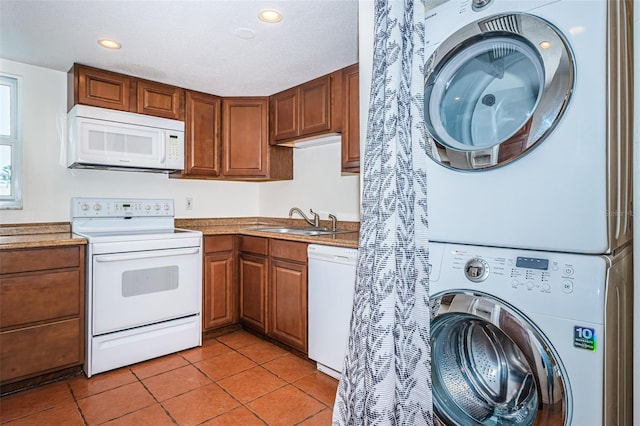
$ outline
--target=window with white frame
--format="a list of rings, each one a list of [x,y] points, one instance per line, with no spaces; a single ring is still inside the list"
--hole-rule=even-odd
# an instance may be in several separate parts
[[[21,186],[22,168],[22,142],[21,137],[19,100],[20,78],[0,73],[0,209],[22,209],[22,190]]]

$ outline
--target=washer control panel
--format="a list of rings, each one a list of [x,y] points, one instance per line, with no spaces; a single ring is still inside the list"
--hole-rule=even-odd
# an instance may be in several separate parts
[[[494,256],[458,250],[453,252],[452,265],[453,269],[461,269],[466,279],[474,283],[482,283],[488,280],[507,280],[512,288],[525,291],[532,291],[544,293],[562,292],[570,295],[574,290],[576,271],[576,265],[569,260],[557,259],[552,258],[553,253],[545,253],[546,257],[538,256]]]
[[[429,291],[431,295],[450,293],[469,292],[489,295],[530,314],[534,313],[591,322],[601,321],[604,317],[604,296],[611,259],[607,256],[577,254],[479,246],[449,243],[429,242]]]

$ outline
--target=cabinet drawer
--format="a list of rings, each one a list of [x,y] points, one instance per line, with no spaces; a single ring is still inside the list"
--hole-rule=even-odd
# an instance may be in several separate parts
[[[240,251],[245,252],[266,255],[268,254],[268,239],[263,237],[241,236],[240,239]]]
[[[204,236],[204,249],[205,253],[229,251],[233,251],[233,235],[222,235],[218,236]]]
[[[65,317],[79,316],[81,307],[81,280],[79,271],[65,271],[3,278],[0,287],[0,326],[4,329],[20,325],[28,324]]]
[[[271,239],[270,251],[271,257],[281,258],[289,260],[293,260],[301,262],[307,262],[307,243],[287,241],[274,239]]]
[[[80,319],[76,318],[53,323],[0,333],[0,357],[2,361],[0,368],[0,381],[4,382],[44,373],[58,369],[81,364],[83,360],[83,344]]]
[[[21,272],[78,267],[80,266],[81,253],[80,250],[84,250],[84,246],[67,247],[17,250],[13,251],[2,251],[0,255],[2,259],[0,263],[0,274],[4,274]]]

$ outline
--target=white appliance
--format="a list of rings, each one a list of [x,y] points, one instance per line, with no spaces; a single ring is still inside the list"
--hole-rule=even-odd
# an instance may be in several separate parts
[[[71,198],[71,220],[72,232],[88,239],[86,254],[86,352],[84,370],[88,376],[192,347],[201,345],[202,268],[202,234],[198,231],[186,230],[174,228],[174,210],[173,199],[133,199]]]
[[[571,254],[450,244],[430,243],[430,293],[435,313],[431,323],[433,398],[435,412],[441,424],[452,425],[470,424],[617,425],[632,425],[632,404],[631,297],[632,293],[631,250],[626,249],[616,256]]]
[[[76,105],[68,113],[67,167],[72,168],[91,168],[135,171],[168,172],[184,169],[184,122],[170,119],[83,105]]]
[[[631,137],[629,58],[625,51],[630,33],[623,2],[559,0],[528,1],[492,0],[428,1],[425,28],[425,121],[431,134],[431,159],[428,163],[430,240],[494,246],[595,254],[612,252],[631,240]]]
[[[317,369],[337,379],[340,378],[347,347],[352,310],[356,276],[357,249],[310,244],[308,248],[308,354],[309,358],[317,362]]]

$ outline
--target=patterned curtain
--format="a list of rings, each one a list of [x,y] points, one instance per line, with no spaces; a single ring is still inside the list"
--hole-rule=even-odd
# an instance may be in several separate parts
[[[424,0],[375,0],[375,28],[372,84],[364,158],[362,208],[357,279],[347,354],[333,412],[333,425],[432,425],[430,321],[429,303],[426,180],[427,149],[423,98],[424,76]]]

